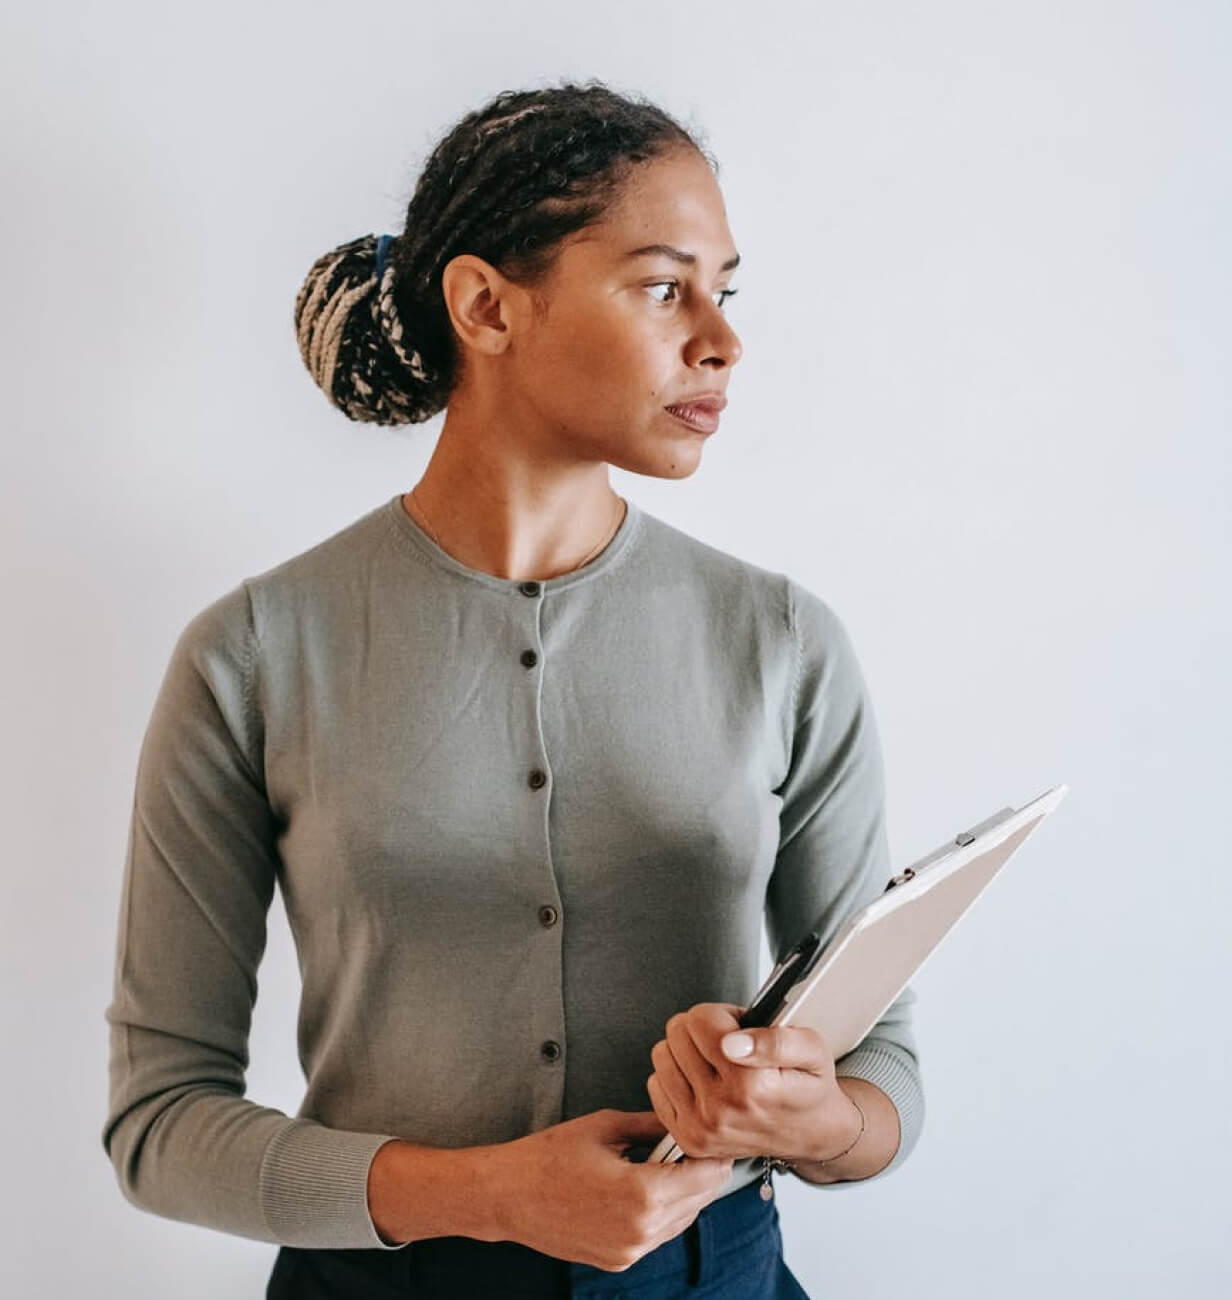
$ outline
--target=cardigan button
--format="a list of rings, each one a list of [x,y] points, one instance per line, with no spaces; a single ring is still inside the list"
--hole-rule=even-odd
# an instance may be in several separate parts
[[[538,914],[541,924],[545,927],[550,927],[556,923],[559,914],[556,908],[550,905],[545,905],[539,908]]]
[[[538,581],[532,580],[520,582],[519,587],[520,592],[529,597],[540,595],[541,585]]]
[[[561,1048],[559,1043],[553,1040],[547,1040],[542,1044],[540,1049],[542,1057],[547,1061],[551,1062],[557,1060],[561,1054]]]
[[[529,786],[533,789],[539,789],[546,783],[547,777],[545,773],[539,769],[534,769],[529,773],[528,782]]]
[[[520,661],[525,667],[530,668],[534,667],[538,661],[538,655],[534,649],[528,649],[521,652]]]

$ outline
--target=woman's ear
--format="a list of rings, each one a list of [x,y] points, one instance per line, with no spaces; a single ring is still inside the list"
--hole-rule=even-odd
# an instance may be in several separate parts
[[[529,295],[484,260],[472,254],[461,254],[451,259],[442,272],[442,292],[455,332],[468,347],[489,355],[497,355],[507,348],[512,338],[532,311]]]

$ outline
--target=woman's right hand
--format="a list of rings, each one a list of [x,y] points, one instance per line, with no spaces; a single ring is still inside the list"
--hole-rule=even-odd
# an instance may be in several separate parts
[[[612,1271],[623,1271],[647,1253],[682,1232],[727,1185],[734,1165],[731,1158],[689,1158],[673,1163],[638,1163],[624,1158],[625,1147],[657,1141],[667,1132],[654,1111],[628,1112],[609,1108],[592,1112],[487,1149],[491,1187],[496,1190],[494,1240],[514,1240],[546,1254]]]

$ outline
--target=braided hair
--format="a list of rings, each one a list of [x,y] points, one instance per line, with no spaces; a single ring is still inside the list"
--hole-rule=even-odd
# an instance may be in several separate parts
[[[464,116],[436,145],[419,177],[401,235],[364,235],[342,244],[315,260],[297,294],[294,314],[300,357],[328,399],[352,420],[389,425],[423,422],[444,408],[461,375],[461,355],[442,290],[442,270],[455,255],[474,254],[532,293],[546,279],[567,236],[599,220],[635,167],[680,148],[695,151],[717,172],[716,160],[683,124],[645,99],[625,96],[594,79],[583,84],[567,82],[541,89],[501,92],[483,107]]]

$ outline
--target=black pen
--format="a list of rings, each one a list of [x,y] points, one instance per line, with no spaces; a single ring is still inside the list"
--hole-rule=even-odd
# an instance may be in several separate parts
[[[742,1029],[768,1026],[782,1006],[788,992],[811,968],[820,946],[819,932],[814,930],[807,933],[774,968],[748,1008],[737,1018]]]

